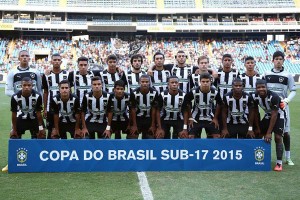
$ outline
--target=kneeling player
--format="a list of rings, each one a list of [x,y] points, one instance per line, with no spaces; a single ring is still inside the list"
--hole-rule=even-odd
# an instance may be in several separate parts
[[[22,78],[21,85],[22,89],[16,93],[11,97],[12,124],[12,129],[10,133],[10,139],[20,139],[27,129],[31,134],[31,138],[34,139],[38,138],[39,139],[45,139],[45,132],[43,124],[43,121],[41,113],[42,107],[42,98],[40,94],[33,89],[33,81],[28,77]]]
[[[187,134],[187,124],[189,113],[188,115],[192,102],[193,102],[192,120],[190,122],[191,129],[189,134],[189,138],[196,138],[194,137],[200,138],[203,127],[206,132],[208,138],[219,138],[220,136],[218,128],[218,117],[220,114],[220,106],[218,105],[222,103],[221,98],[215,88],[211,87],[211,75],[208,73],[204,73],[200,75],[200,82],[198,83],[201,85],[197,87],[188,93],[186,94],[183,105],[185,111],[184,118],[185,124],[184,126],[185,128],[183,133]],[[217,104],[216,110],[216,114],[214,116],[213,109],[215,106],[215,100]],[[195,119],[197,123],[192,124]]]
[[[127,134],[129,130],[130,125],[129,127],[128,109],[130,101],[130,95],[127,93],[125,93],[125,85],[124,81],[120,80],[119,80],[115,82],[114,87],[114,92],[110,94],[108,102],[107,109],[108,127],[111,127],[112,131],[116,134],[122,132]],[[121,139],[116,136],[115,139]]]
[[[109,96],[108,92],[102,91],[102,82],[100,77],[96,76],[91,79],[92,91],[88,93],[83,97],[82,106],[82,112],[81,116],[82,124],[82,131],[86,138],[95,139],[95,133],[97,133],[98,138],[110,138],[111,134],[111,127],[107,125],[106,115]]]
[[[255,111],[258,112],[258,105],[265,111],[265,115],[258,125],[259,118],[255,120],[257,127],[261,127],[259,131],[264,137],[266,142],[271,142],[272,132],[276,133],[275,134],[276,151],[277,157],[276,165],[274,169],[276,171],[282,171],[282,167],[283,145],[283,139],[285,119],[285,114],[283,110],[279,109],[281,99],[276,93],[269,90],[267,90],[267,84],[265,80],[257,80],[256,85],[256,92],[251,94],[254,100],[255,104]]]
[[[72,138],[81,138],[82,136],[80,128],[80,113],[81,111],[80,106],[80,102],[78,97],[71,93],[69,80],[64,80],[59,83],[59,94],[55,96],[51,99],[50,107],[53,111],[54,115],[54,128],[52,129],[51,138],[56,139],[60,138],[63,139],[67,139],[67,132],[69,132]]]

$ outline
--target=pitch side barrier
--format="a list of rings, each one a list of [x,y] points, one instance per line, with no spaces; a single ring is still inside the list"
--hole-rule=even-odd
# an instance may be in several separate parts
[[[27,140],[23,139],[19,140],[10,139],[9,144],[9,173],[24,172],[115,172],[140,171],[270,171],[271,167],[271,145],[262,140],[214,139],[198,139],[190,140],[186,139],[170,140]]]

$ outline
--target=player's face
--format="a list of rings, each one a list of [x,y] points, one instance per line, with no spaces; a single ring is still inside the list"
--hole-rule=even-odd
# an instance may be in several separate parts
[[[211,80],[207,78],[202,78],[200,81],[200,85],[201,89],[210,89],[211,84]]]
[[[283,59],[280,55],[279,57],[275,57],[273,61],[274,67],[275,68],[279,70],[281,70],[282,67],[284,62],[284,57]]]
[[[118,60],[113,60],[111,59],[107,61],[108,67],[109,69],[114,70],[116,69],[117,61]]]
[[[132,62],[132,67],[137,70],[139,70],[141,68],[142,62],[141,58],[136,58],[138,59],[133,59]]]
[[[119,99],[123,97],[124,96],[125,88],[120,86],[116,86],[114,89],[114,91],[116,98],[120,98]]]
[[[155,65],[159,67],[163,66],[164,62],[164,57],[161,55],[156,55],[154,61]]]
[[[86,61],[80,61],[78,64],[78,66],[80,74],[84,75],[87,74],[88,66],[88,62]]]
[[[177,78],[171,78],[169,81],[168,85],[169,89],[169,90],[173,91],[177,91],[178,89],[179,83]]]
[[[22,84],[22,94],[26,96],[30,96],[30,95],[32,91],[33,86],[31,81],[23,81]]]
[[[62,62],[61,57],[59,56],[53,56],[51,62],[53,66],[53,68],[59,68]]]
[[[141,88],[149,88],[150,83],[148,78],[141,78],[140,81]]]
[[[246,70],[249,71],[254,71],[255,63],[255,61],[253,60],[247,60],[245,63]]]
[[[179,53],[176,55],[176,59],[179,64],[185,64],[186,60],[186,55],[183,53]]]
[[[19,57],[20,58],[18,58],[20,62],[20,66],[25,66],[27,67],[30,60],[30,57],[28,52],[26,51],[22,51],[21,53],[20,51]]]
[[[226,57],[222,60],[222,64],[224,68],[230,68],[232,64],[232,59],[228,57]]]
[[[201,71],[207,71],[209,66],[209,63],[207,59],[203,59],[199,61],[198,66]]]
[[[243,83],[241,82],[235,82],[233,86],[233,92],[237,94],[238,94],[242,93],[243,89]]]
[[[265,84],[259,84],[256,86],[256,90],[259,95],[259,96],[264,97],[266,96],[267,92],[267,88]]]
[[[100,80],[95,80],[97,81],[93,81],[92,84],[92,91],[95,92],[100,92],[102,89],[102,85]]]
[[[59,89],[61,96],[61,97],[65,97],[69,96],[70,90],[69,84],[65,83],[63,84],[61,84]]]

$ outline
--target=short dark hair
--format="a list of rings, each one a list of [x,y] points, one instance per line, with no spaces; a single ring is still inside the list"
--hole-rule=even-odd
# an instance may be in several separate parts
[[[231,54],[224,54],[222,57],[222,61],[226,58],[230,58],[232,61],[232,57]]]
[[[56,54],[52,54],[51,59],[56,56],[59,57],[60,57],[62,56],[58,53],[54,53]]]
[[[155,57],[158,55],[162,55],[163,57],[164,58],[165,58],[164,54],[160,52],[156,52],[153,56],[153,61],[155,61]]]
[[[261,84],[263,84],[267,86],[267,84],[266,80],[262,79],[258,79],[256,82],[256,87]]]
[[[19,57],[22,52],[27,52],[29,56],[29,51],[27,50],[20,50],[18,54]]]
[[[273,60],[277,57],[282,57],[284,60],[285,56],[284,53],[280,51],[275,51],[277,52],[274,52],[273,56]]]
[[[23,77],[25,78],[22,78],[21,82],[33,82],[31,78],[27,77]]]
[[[84,61],[88,62],[88,58],[83,56],[82,56],[77,59],[77,63],[81,62],[79,61]]]
[[[70,86],[70,82],[66,79],[65,79],[59,82],[59,88],[60,88],[62,84],[68,84],[69,88]]]
[[[138,79],[141,80],[142,78],[146,78],[149,79],[149,83],[151,81],[150,76],[146,74],[144,74]]]
[[[125,84],[123,80],[119,80],[114,83],[114,88],[118,87],[116,86],[123,87],[125,90]]]
[[[197,62],[199,65],[200,60],[207,59],[208,63],[209,62],[209,58],[206,56],[201,56],[198,58],[198,62]]]
[[[242,80],[239,78],[235,78],[232,82],[232,86],[236,83],[242,83],[244,85]]]
[[[245,62],[249,60],[256,60],[251,56],[249,56],[245,58]]]
[[[211,80],[211,75],[208,73],[204,73],[200,74],[200,80],[205,79],[207,79]]]
[[[133,54],[135,55],[132,55],[130,59],[130,63],[133,64],[133,60],[136,59],[140,58],[141,59],[141,63],[143,63],[143,59],[142,55],[138,54]]]
[[[102,84],[102,81],[100,77],[99,76],[95,76],[91,78],[91,83],[95,81],[101,80],[100,81]]]
[[[179,81],[179,78],[175,75],[170,75],[172,76],[168,77],[167,82],[171,81],[170,80],[170,79],[175,78]]]
[[[118,60],[116,55],[112,54],[108,56],[106,61],[108,62],[110,60],[116,60],[117,61]]]
[[[185,54],[186,53],[182,50],[180,50],[176,53],[178,54],[181,53]]]

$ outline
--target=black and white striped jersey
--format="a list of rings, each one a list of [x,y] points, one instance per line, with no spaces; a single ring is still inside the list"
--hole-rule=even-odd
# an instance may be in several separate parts
[[[130,70],[130,71],[127,72],[126,71],[124,76],[122,76],[122,80],[126,83],[127,81],[127,85],[128,89],[127,92],[131,92],[138,87],[139,87],[139,81],[141,76],[146,74],[146,72],[142,71],[138,73],[135,73]]]
[[[234,92],[230,91],[223,97],[223,103],[227,106],[228,110],[227,119],[227,123],[236,124],[247,124],[249,119],[248,118],[248,114],[250,109],[252,109],[254,105],[253,98],[248,93],[244,92],[242,92],[242,96],[240,99],[236,99],[233,97],[233,93]]]
[[[195,88],[185,95],[184,103],[183,104],[183,108],[186,109],[188,105],[192,105],[193,103],[192,110],[192,117],[197,120],[199,121],[203,120],[208,121],[212,121],[212,120],[214,116],[214,111],[213,111],[216,106],[216,104],[222,104],[222,100],[218,92],[215,88],[211,88],[209,92],[207,93],[203,93],[200,88],[201,87],[197,87]]]
[[[256,90],[256,81],[260,79],[264,79],[265,78],[261,75],[257,73],[257,74],[253,76],[249,76],[245,73],[244,73],[239,76],[242,81],[243,81],[244,87],[244,91],[248,93],[253,92],[257,91]]]
[[[71,85],[71,87],[74,87],[74,93],[79,97],[80,101],[81,104],[82,102],[83,96],[87,93],[91,91],[92,88],[91,83],[91,79],[95,76],[100,76],[100,71],[88,71],[86,75],[81,75],[79,71],[73,71],[69,73],[69,77],[68,79]]]
[[[48,111],[50,111],[50,109],[49,107],[51,99],[56,95],[59,94],[59,83],[63,80],[67,80],[69,72],[65,70],[61,70],[61,72],[57,74],[55,74],[52,70],[49,75],[45,75],[45,73],[42,78],[42,83],[43,89],[48,91],[47,112]]]
[[[11,110],[12,112],[16,112],[19,119],[36,119],[36,111],[41,111],[42,109],[42,97],[39,93],[34,90],[32,90],[31,96],[27,97],[22,96],[22,91],[19,91],[12,96],[11,99]]]
[[[158,105],[161,110],[161,119],[164,120],[183,120],[183,112],[182,107],[184,99],[185,93],[181,90],[179,90],[177,95],[171,95],[169,92],[169,90],[165,90],[159,95],[158,100]]]
[[[149,92],[146,94],[142,94],[140,90],[140,87],[137,87],[130,95],[130,103],[133,108],[137,108],[137,109],[136,113],[137,117],[150,117],[151,115],[151,108],[155,106],[157,107],[158,105],[158,91],[153,88],[149,87]]]
[[[54,114],[58,114],[60,122],[65,123],[72,123],[76,122],[76,118],[75,116],[76,114],[80,114],[81,110],[79,99],[76,95],[72,94],[71,93],[67,102],[62,101],[60,94],[58,94],[54,96],[51,101],[51,109]]]
[[[191,80],[192,82],[192,88],[196,88],[196,87],[200,86],[200,78],[201,74],[192,74]],[[214,83],[214,79],[212,75],[212,72],[210,71],[207,72],[211,75],[211,82],[212,86],[214,86],[213,83]]]
[[[284,67],[280,72],[275,72],[273,68],[271,71],[265,73],[265,79],[267,83],[268,89],[269,90],[270,90],[277,93],[279,96],[283,98],[283,99],[288,97],[288,90],[291,91],[296,91],[296,87],[292,74],[286,71],[284,71]]]
[[[106,117],[109,95],[107,92],[103,91],[102,94],[103,95],[99,98],[96,98],[93,94],[93,92],[90,92],[85,95],[82,102],[82,112],[86,113],[85,114],[85,118],[86,122],[97,123],[102,123],[107,121]]]
[[[18,66],[17,68],[13,69],[10,70],[7,76],[5,88],[5,94],[10,97],[22,89],[21,81],[24,77],[28,77],[32,80],[33,84],[33,89],[37,91],[38,93],[42,94],[42,86],[41,77],[40,73],[36,70],[29,67],[25,68]]]
[[[115,121],[125,121],[129,120],[128,114],[129,114],[130,99],[130,95],[129,93],[125,93],[122,99],[118,99],[116,98],[114,93],[111,93],[109,97],[108,103],[107,110],[112,112],[113,113],[113,117],[112,120]]]
[[[169,71],[168,70],[164,70],[158,71],[159,70],[154,70],[153,72],[153,76],[151,76],[151,78],[152,86],[160,93],[167,89],[168,85],[168,77],[172,76],[171,75]]]
[[[261,98],[258,94],[257,92],[254,93],[250,93],[252,97],[254,100],[254,104],[256,107],[259,106],[264,110],[266,119],[270,119],[271,115],[271,112],[274,110],[278,110],[279,117],[282,119],[286,118],[285,117],[284,111],[278,108],[281,101],[281,99],[278,94],[269,90],[267,91],[267,95],[265,98]]]
[[[121,79],[121,77],[117,72],[113,74],[109,73],[107,69],[105,70],[104,71],[100,73],[101,79],[102,79],[103,91],[105,91],[109,93],[113,92],[114,85],[115,81],[117,81]]]
[[[191,81],[191,77],[193,73],[194,74],[198,68],[194,66],[188,66],[182,67],[174,66],[172,69],[171,74],[177,76],[179,79],[179,89],[186,93],[190,91],[192,85],[194,85],[189,81]]]
[[[225,72],[221,69],[219,69],[218,72],[218,77],[215,81],[215,85],[218,89],[218,92],[220,95],[222,99],[224,95],[231,90],[232,86],[232,83],[235,78],[239,78],[239,72],[235,69],[233,69],[229,72]]]

